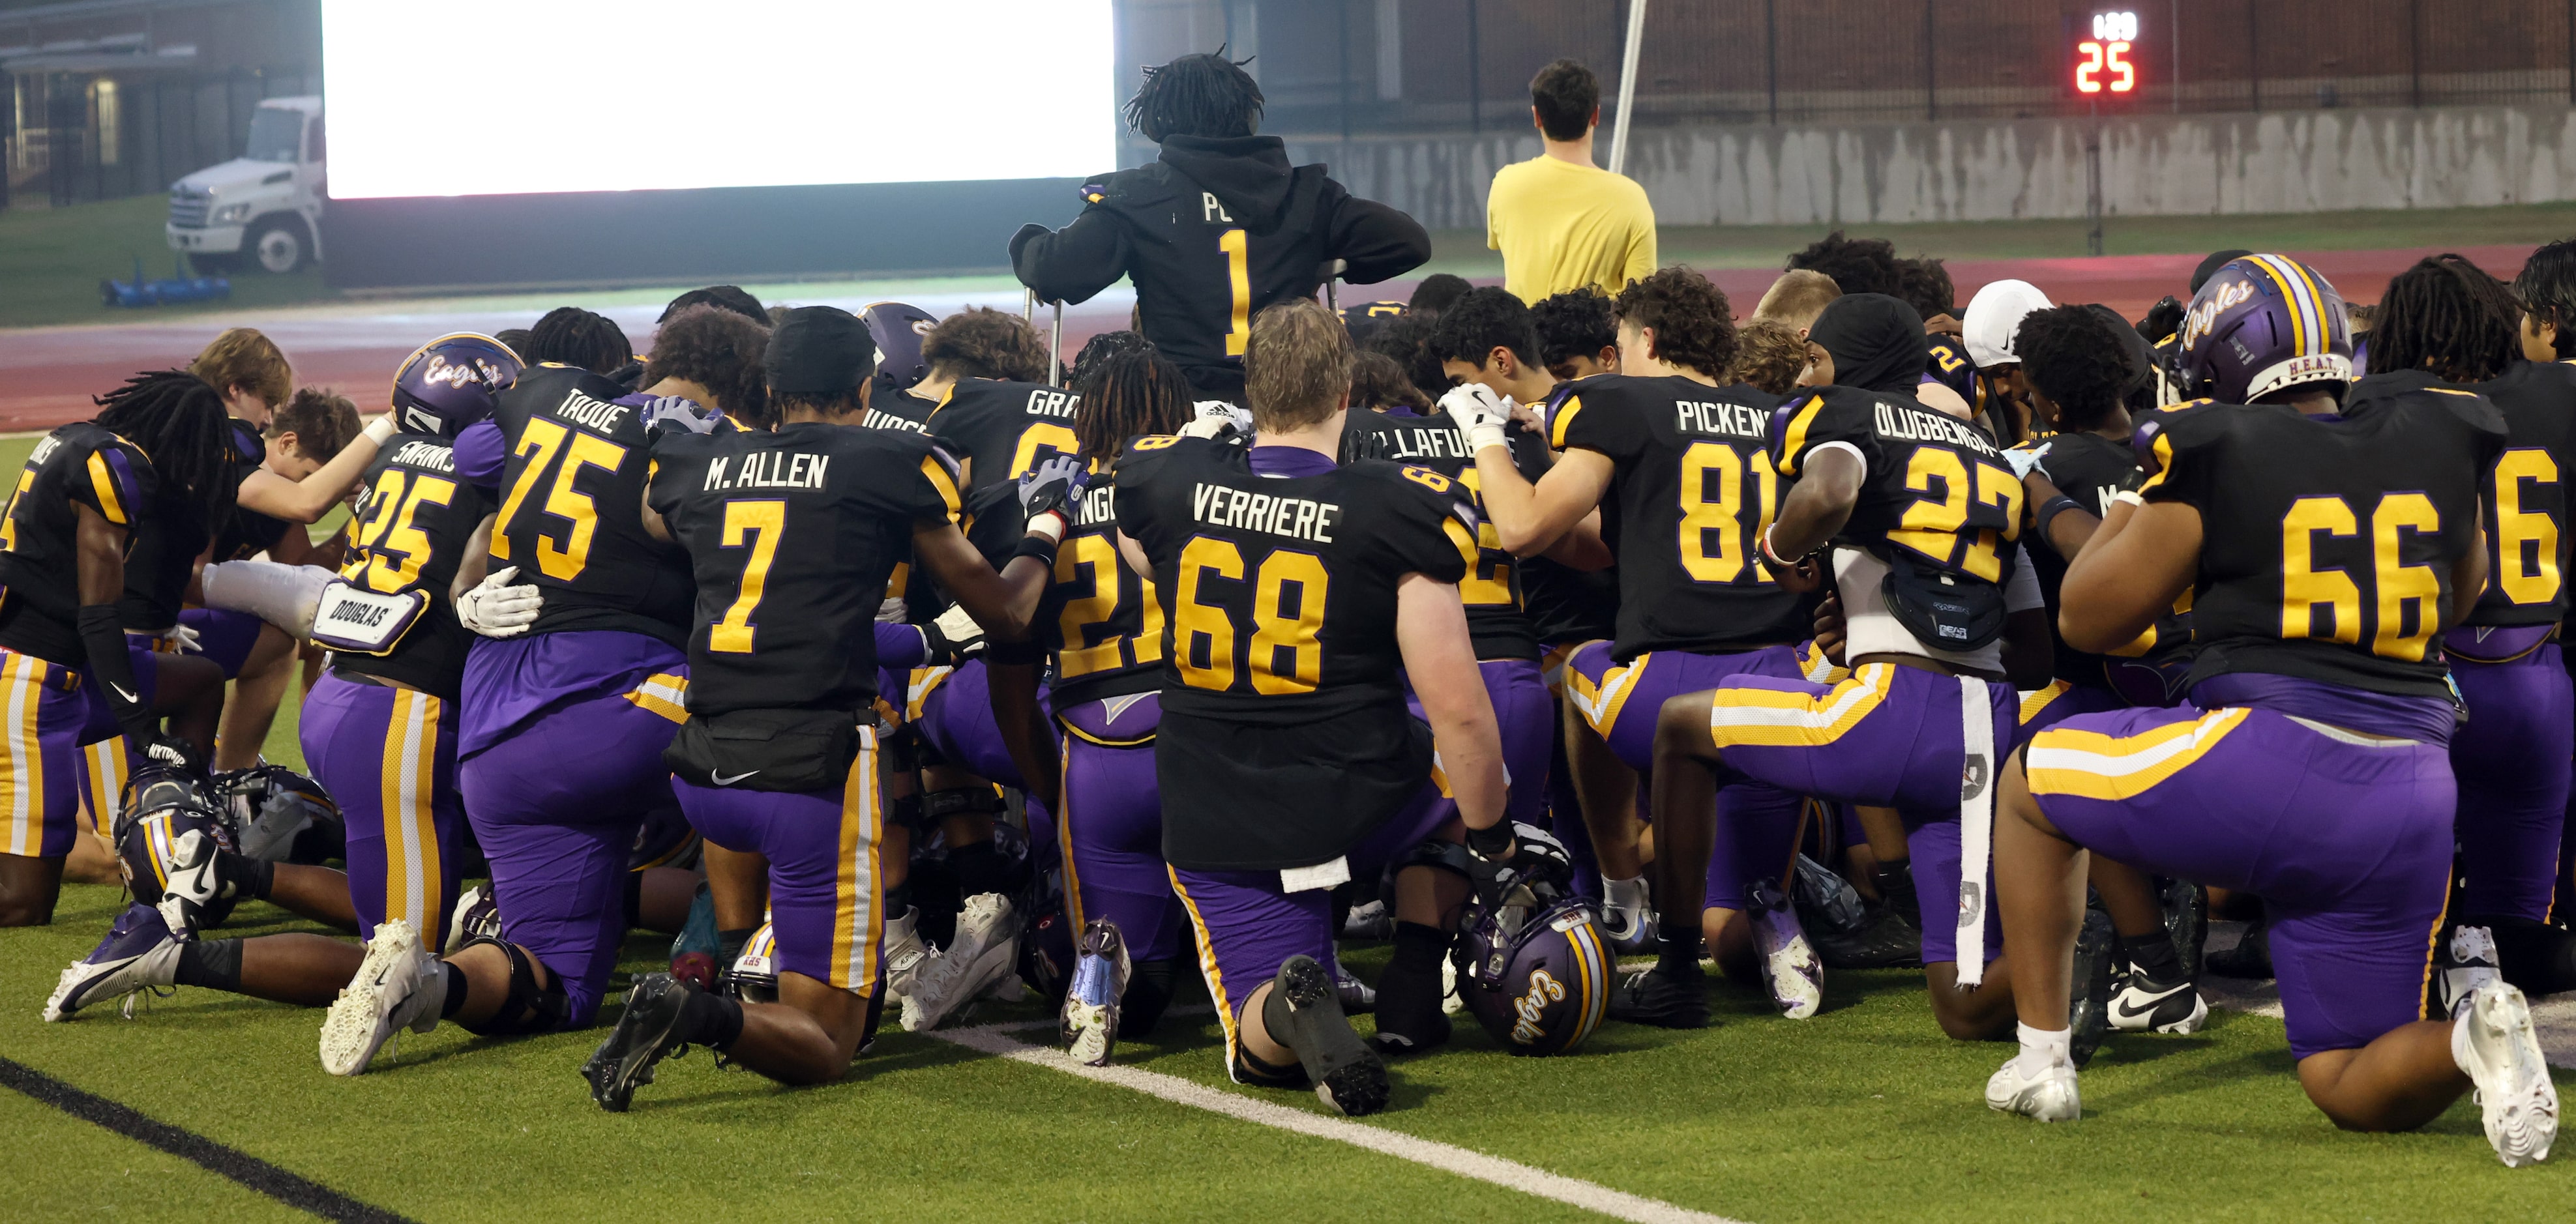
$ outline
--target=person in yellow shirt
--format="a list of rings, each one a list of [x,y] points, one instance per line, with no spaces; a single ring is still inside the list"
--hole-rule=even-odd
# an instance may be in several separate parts
[[[1506,166],[1495,175],[1487,203],[1489,248],[1503,253],[1506,290],[1528,303],[1562,292],[1590,288],[1609,296],[1656,270],[1656,220],[1644,189],[1632,179],[1595,167],[1592,144],[1599,117],[1600,81],[1577,61],[1561,59],[1548,64],[1532,79],[1533,116],[1546,148],[1543,156]]]

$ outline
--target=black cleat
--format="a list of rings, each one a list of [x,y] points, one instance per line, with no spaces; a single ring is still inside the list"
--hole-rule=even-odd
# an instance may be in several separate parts
[[[1453,1028],[1443,1009],[1441,974],[1437,970],[1427,973],[1407,973],[1391,966],[1380,978],[1375,1000],[1376,1032],[1371,1041],[1383,1054],[1423,1054],[1448,1042]]]
[[[2231,948],[2208,954],[2205,959],[2206,972],[2214,976],[2257,980],[2274,978],[2275,973],[2268,945],[2268,916],[2249,923],[2240,942]]]
[[[2071,1060],[2078,1069],[2086,1066],[2110,1028],[2110,1006],[2115,988],[2114,968],[2119,956],[2116,931],[2107,911],[2089,906],[2085,909],[2073,953],[2069,1019]]]
[[[1345,1116],[1361,1116],[1385,1109],[1390,1093],[1387,1071],[1382,1058],[1358,1037],[1342,1010],[1332,974],[1310,956],[1298,955],[1285,962],[1276,975],[1273,988],[1287,1002],[1290,1032],[1270,1035],[1295,1051],[1320,1100]]]
[[[688,998],[697,989],[664,973],[649,973],[637,978],[618,1024],[582,1068],[582,1075],[590,1082],[593,1098],[607,1112],[626,1112],[635,1087],[653,1082],[655,1064],[687,1049],[676,1033]]]
[[[1824,965],[1830,969],[1920,968],[1922,934],[1914,915],[1887,904],[1869,905],[1859,928],[1850,932],[1811,930],[1808,938]]]
[[[1706,1028],[1711,1024],[1703,977],[1695,973],[1686,979],[1651,969],[1627,976],[1612,988],[1606,1007],[1607,1017],[1625,1022],[1674,1029]]]
[[[2208,932],[2208,896],[2206,890],[2196,883],[2175,878],[2167,883],[2163,896],[2163,922],[2179,956],[2184,978],[2196,978],[2199,974]]]

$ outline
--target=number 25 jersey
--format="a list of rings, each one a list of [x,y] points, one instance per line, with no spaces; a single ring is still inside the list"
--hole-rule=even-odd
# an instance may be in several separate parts
[[[1810,633],[1809,604],[1780,586],[1758,562],[1756,550],[1787,488],[1766,451],[1766,435],[1776,398],[1749,386],[1716,387],[1679,376],[1645,377],[1606,375],[1582,380],[1558,407],[1550,425],[1553,446],[1592,451],[1610,459],[1615,469],[1602,504],[1602,536],[1615,552],[1620,589],[1614,657],[1623,661],[1658,649],[1711,653],[1796,642]]]
[[[2204,534],[2192,608],[2196,652],[2187,684],[2239,671],[2283,675],[2392,695],[2442,697],[2448,692],[2436,635],[2451,592],[2452,566],[2469,550],[2478,529],[2479,487],[2507,436],[2502,418],[2486,400],[2463,390],[2423,389],[2384,399],[2358,418],[2310,418],[2286,406],[2200,403],[2154,414],[2139,424],[2138,438],[2157,470],[2140,488],[2147,502],[2181,501],[2198,509]]]
[[[368,468],[359,501],[346,530],[347,550],[340,577],[359,588],[389,595],[418,589],[429,596],[429,604],[393,648],[381,656],[335,651],[331,662],[341,670],[391,679],[446,699],[458,698],[466,656],[474,637],[456,618],[449,593],[466,548],[490,505],[479,487],[457,476],[451,442],[431,434],[400,434],[387,439]]]
[[[722,430],[711,435],[667,433],[654,442],[651,505],[693,565],[697,598],[688,647],[691,664],[688,710],[700,718],[748,709],[863,710],[876,694],[875,621],[890,573],[910,552],[915,523],[954,518],[960,509],[953,462],[925,435],[804,421],[769,432]]]

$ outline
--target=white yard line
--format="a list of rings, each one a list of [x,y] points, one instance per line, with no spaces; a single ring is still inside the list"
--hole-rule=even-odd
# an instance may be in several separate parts
[[[1092,1067],[1072,1062],[1062,1050],[1023,1043],[1005,1035],[1008,1030],[1051,1026],[1056,1022],[1045,1020],[932,1031],[926,1035],[985,1053],[1118,1087],[1255,1124],[1337,1142],[1623,1220],[1699,1224],[1741,1224],[1726,1218],[1619,1191],[1474,1151],[1344,1119],[1325,1116],[1213,1088],[1171,1075],[1125,1066]]]

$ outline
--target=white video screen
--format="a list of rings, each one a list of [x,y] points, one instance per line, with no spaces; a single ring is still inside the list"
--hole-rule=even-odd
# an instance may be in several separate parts
[[[1115,168],[1116,108],[1111,0],[400,0],[323,0],[329,195],[336,199],[1081,177]]]

